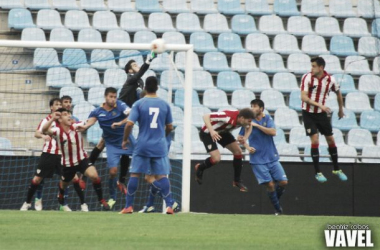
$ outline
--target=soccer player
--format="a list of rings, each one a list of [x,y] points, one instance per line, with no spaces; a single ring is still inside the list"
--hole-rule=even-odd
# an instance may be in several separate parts
[[[241,128],[239,139],[238,137],[239,142],[245,146],[249,150],[250,156],[250,165],[259,184],[266,186],[268,196],[275,209],[275,214],[280,215],[283,211],[279,201],[285,189],[285,187],[288,183],[288,180],[284,170],[279,160],[279,156],[272,137],[276,135],[276,131],[273,120],[270,116],[264,114],[264,101],[257,99],[251,101],[251,108],[256,118],[251,122],[252,130],[249,130],[245,135],[245,130]],[[249,141],[249,146],[246,142],[247,138]]]
[[[84,149],[83,140],[81,133],[77,131],[77,127],[80,126],[80,123],[74,123],[74,121],[71,117],[71,111],[61,108],[52,114],[52,118],[42,128],[43,133],[53,137],[57,142],[57,144],[62,153],[62,164],[63,166],[61,180],[59,186],[58,200],[61,205],[65,203],[64,191],[73,179],[77,172],[80,172],[91,179],[99,201],[105,210],[109,210],[109,207],[107,203],[103,198],[102,192],[101,181],[96,169],[94,166],[88,164],[87,155]],[[57,121],[57,125],[52,128],[52,124]]]
[[[306,74],[302,77],[301,88],[302,110],[302,114],[306,135],[310,137],[311,143],[311,154],[316,174],[315,177],[321,184],[327,181],[327,180],[320,170],[319,165],[319,136],[318,132],[325,136],[327,142],[329,147],[329,151],[333,164],[333,174],[339,177],[340,181],[347,181],[347,177],[339,167],[337,149],[333,135],[333,132],[329,115],[332,113],[331,109],[325,105],[325,103],[330,91],[334,91],[337,95],[339,107],[338,115],[339,119],[344,118],[343,105],[343,100],[339,85],[336,81],[334,77],[329,74],[324,70],[326,63],[322,57],[318,57],[311,59],[311,72]]]
[[[195,179],[198,184],[202,185],[203,174],[205,170],[217,164],[221,160],[221,156],[217,146],[217,142],[222,146],[232,152],[234,156],[233,160],[234,176],[233,186],[239,188],[241,192],[247,192],[248,190],[241,180],[242,162],[243,155],[240,147],[234,137],[230,132],[235,129],[242,127],[248,128],[254,116],[252,109],[246,108],[239,111],[230,111],[216,112],[204,115],[203,118],[205,123],[200,132],[200,138],[204,144],[206,151],[211,155],[203,163],[195,165]]]
[[[67,110],[72,111],[72,98],[69,96],[66,95],[61,97],[62,108],[66,109]],[[76,122],[79,122],[79,119],[76,117],[72,115],[72,119]]]
[[[107,165],[109,169],[109,186],[110,198],[108,202],[111,209],[116,202],[116,186],[126,195],[126,188],[125,183],[130,161],[129,156],[131,156],[133,152],[133,145],[129,145],[129,150],[122,149],[121,146],[124,132],[124,128],[127,121],[127,116],[129,115],[130,109],[126,104],[119,100],[117,100],[117,90],[112,87],[107,87],[104,94],[105,98],[105,103],[100,107],[94,110],[90,114],[86,125],[79,127],[80,131],[86,130],[98,121],[103,131],[103,136],[107,149]],[[119,163],[120,165],[120,173],[119,180],[116,179]],[[129,138],[132,144],[134,143],[134,138],[132,134]]]
[[[126,207],[119,213],[124,214],[133,213],[134,196],[137,190],[139,178],[141,174],[150,175],[154,175],[156,178],[148,178],[152,183],[160,192],[166,203],[167,207],[166,214],[173,214],[173,202],[170,186],[170,182],[167,176],[170,172],[170,165],[168,155],[168,147],[166,137],[173,129],[171,109],[168,103],[158,97],[156,93],[158,89],[157,77],[147,77],[145,89],[147,94],[144,98],[134,103],[125,128],[122,146],[124,149],[128,143],[128,139],[135,123],[138,122],[139,126],[139,134],[136,143],[131,164],[130,177],[128,184],[126,199]]]

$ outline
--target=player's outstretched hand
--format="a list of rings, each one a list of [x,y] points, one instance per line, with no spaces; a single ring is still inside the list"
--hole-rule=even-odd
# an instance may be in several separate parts
[[[87,129],[88,128],[84,125],[78,125],[76,128],[77,131],[80,132],[85,132]]]
[[[61,117],[61,113],[59,112],[55,112],[51,115],[53,119],[53,120],[57,120]]]
[[[252,147],[247,147],[247,149],[249,152],[249,154],[254,154],[256,151],[256,149]]]
[[[127,146],[128,143],[129,145],[129,140],[125,141],[123,141],[122,144],[122,149],[128,149]]]
[[[148,56],[148,58],[149,62],[150,62],[157,57],[157,54],[154,52],[152,50]]]
[[[220,140],[221,138],[221,136],[217,133],[219,132],[213,131],[209,133],[211,134],[210,135],[213,141],[215,142]]]
[[[121,122],[116,122],[112,124],[111,127],[113,129],[115,129],[121,126]]]
[[[341,110],[339,110],[338,115],[339,119],[342,119],[345,115],[343,109]]]
[[[330,108],[326,106],[322,106],[321,108],[323,112],[326,112],[327,114],[331,114],[331,109]]]
[[[237,137],[237,142],[238,140],[239,144],[244,145],[245,141],[244,136],[240,135]]]

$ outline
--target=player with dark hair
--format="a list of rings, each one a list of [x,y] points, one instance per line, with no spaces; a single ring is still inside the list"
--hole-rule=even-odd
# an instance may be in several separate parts
[[[66,110],[72,111],[72,98],[69,96],[66,95],[61,97],[62,107],[63,108],[68,109]],[[76,117],[72,115],[72,120],[73,118],[75,122],[79,122],[79,119]]]
[[[346,181],[347,177],[339,167],[338,164],[338,155],[331,124],[331,119],[328,115],[332,112],[330,108],[324,105],[327,99],[330,91],[334,91],[337,95],[339,107],[338,115],[339,119],[344,118],[343,105],[343,98],[339,86],[334,77],[329,74],[324,70],[326,63],[322,57],[318,57],[311,59],[311,72],[306,74],[302,77],[301,88],[302,110],[302,114],[306,135],[310,137],[311,143],[311,155],[314,165],[316,175],[315,178],[322,183],[328,181],[319,169],[319,132],[324,135],[329,146],[329,151],[333,164],[333,174],[339,177],[340,181]]]
[[[279,201],[283,193],[288,182],[284,169],[279,161],[279,157],[273,138],[276,134],[276,131],[273,120],[269,115],[265,115],[264,110],[264,101],[257,99],[251,101],[251,108],[256,118],[251,122],[252,129],[250,133],[245,134],[245,130],[242,128],[238,139],[240,143],[244,145],[250,154],[250,165],[259,184],[266,186],[268,196],[275,209],[275,214],[278,215],[282,214],[282,208]],[[247,138],[249,141],[249,146],[246,142]]]
[[[228,110],[221,112],[215,112],[202,116],[205,123],[200,132],[200,138],[204,144],[206,151],[211,155],[202,163],[195,164],[195,180],[201,185],[204,171],[220,162],[221,156],[217,146],[217,142],[222,146],[232,152],[234,156],[233,161],[234,175],[233,186],[238,188],[243,192],[247,192],[248,190],[241,180],[242,163],[243,159],[242,150],[234,137],[231,133],[232,130],[242,127],[248,128],[254,116],[252,109],[246,108],[239,111],[232,111]]]

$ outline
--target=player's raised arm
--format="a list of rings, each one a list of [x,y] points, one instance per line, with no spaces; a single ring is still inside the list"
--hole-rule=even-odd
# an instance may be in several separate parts
[[[85,131],[96,123],[97,119],[96,117],[90,117],[85,124],[81,124],[76,126],[76,130],[79,132],[83,132]]]
[[[211,123],[211,114],[205,114],[203,117],[203,119],[213,141],[215,142],[221,139],[221,137],[218,133],[218,132],[215,131]]]
[[[55,112],[53,113],[52,114],[52,119],[51,119],[47,122],[46,122],[42,128],[42,133],[46,135],[50,135],[50,136],[54,135],[54,131],[51,128],[51,127],[53,123],[54,122],[58,120],[60,116],[60,113],[59,112]]]

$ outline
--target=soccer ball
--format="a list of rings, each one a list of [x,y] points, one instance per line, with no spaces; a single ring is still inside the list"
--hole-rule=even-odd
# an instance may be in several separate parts
[[[153,40],[151,44],[151,50],[157,54],[160,54],[164,52],[166,48],[164,47],[166,47],[165,42],[163,39],[155,39],[157,40]]]

